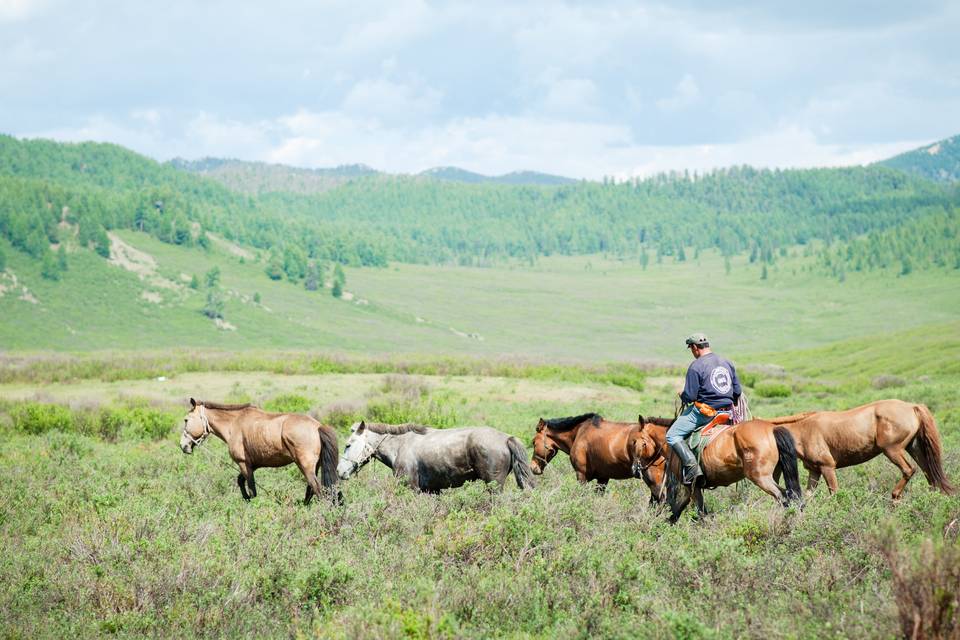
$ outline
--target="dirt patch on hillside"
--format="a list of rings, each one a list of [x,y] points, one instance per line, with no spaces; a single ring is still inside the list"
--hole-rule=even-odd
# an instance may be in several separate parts
[[[228,240],[208,231],[206,234],[209,239],[216,245],[232,255],[246,259],[253,259],[254,255],[249,251]]]
[[[32,294],[27,287],[20,282],[15,274],[12,271],[8,270],[0,274],[0,298],[7,294],[15,295],[19,292],[18,299],[34,304],[39,304],[39,300]]]
[[[126,243],[115,233],[107,233],[110,240],[110,254],[109,263],[136,274],[140,279],[156,287],[178,291],[182,289],[182,285],[163,277],[157,273],[157,263],[153,256]]]

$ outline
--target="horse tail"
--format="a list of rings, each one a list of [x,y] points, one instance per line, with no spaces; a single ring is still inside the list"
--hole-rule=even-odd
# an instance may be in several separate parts
[[[930,485],[939,489],[945,494],[950,495],[955,493],[954,487],[949,483],[942,465],[942,450],[940,437],[933,417],[926,405],[918,404],[914,406],[914,411],[919,420],[919,430],[913,442],[918,445],[915,450],[919,454],[915,456]]]
[[[512,471],[515,477],[518,487],[522,489],[529,489],[534,487],[534,483],[530,469],[526,450],[520,441],[516,438],[511,436],[507,440],[507,444],[510,454]]]
[[[788,504],[794,500],[801,500],[802,494],[799,479],[796,447],[794,438],[790,431],[784,427],[774,427],[774,436],[779,454],[779,461],[783,474],[786,487],[786,500]]]
[[[322,486],[326,489],[335,503],[342,504],[342,494],[337,487],[339,480],[337,469],[339,458],[339,453],[336,433],[329,427],[321,424],[318,429],[321,445],[320,457],[318,464]]]

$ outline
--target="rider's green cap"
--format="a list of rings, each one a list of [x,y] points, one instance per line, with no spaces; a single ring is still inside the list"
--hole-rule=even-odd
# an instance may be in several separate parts
[[[693,334],[686,338],[686,344],[688,347],[694,345],[699,346],[703,346],[709,344],[709,341],[706,335],[698,332]]]

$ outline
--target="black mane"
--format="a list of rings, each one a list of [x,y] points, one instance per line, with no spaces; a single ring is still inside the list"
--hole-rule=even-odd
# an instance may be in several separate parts
[[[228,404],[206,401],[200,401],[197,403],[209,409],[220,410],[240,410],[253,407],[252,403],[234,404]]]
[[[598,424],[603,418],[598,413],[589,413],[571,417],[549,419],[544,421],[547,427],[554,431],[564,431],[569,430],[587,420],[591,420],[594,425]]]

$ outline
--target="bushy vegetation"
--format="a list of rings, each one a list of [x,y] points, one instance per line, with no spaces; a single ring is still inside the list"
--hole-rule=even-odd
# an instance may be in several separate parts
[[[0,541],[0,617],[9,634],[37,636],[165,635],[172,629],[189,636],[315,636],[337,638],[622,637],[624,633],[680,638],[887,637],[911,633],[918,619],[922,633],[948,637],[958,626],[956,541],[960,499],[931,492],[918,474],[897,507],[887,497],[899,474],[884,458],[839,473],[841,492],[831,497],[822,486],[801,511],[784,511],[749,483],[708,493],[711,516],[700,522],[689,516],[670,527],[663,513],[648,509],[646,486],[633,480],[612,483],[605,497],[577,484],[563,455],[550,464],[534,491],[496,490],[477,483],[435,496],[414,494],[376,461],[343,486],[345,506],[300,505],[304,482],[295,468],[258,472],[259,498],[244,504],[235,486],[236,472],[222,443],[212,438],[189,457],[179,453],[174,428],[186,409],[161,402],[159,412],[170,412],[166,435],[158,440],[121,430],[119,437],[61,427],[83,411],[47,402],[7,403],[4,410],[45,426],[25,429],[0,414],[0,505],[4,505]],[[616,418],[670,413],[674,384],[646,379],[643,392],[608,385],[603,369],[579,372],[585,399],[563,399],[554,392],[571,388],[567,380],[546,377],[539,392],[517,388],[537,379],[487,376],[499,363],[458,376],[372,372],[359,406],[325,405],[324,413],[406,421],[451,420],[450,424],[486,423],[529,441],[537,419],[595,410]],[[797,383],[791,397],[752,397],[758,415],[855,405],[887,394],[870,383],[879,373],[867,370],[863,385],[823,392],[827,381],[775,376],[755,366],[753,385]],[[898,396],[931,404],[943,434],[947,474],[960,478],[960,397],[955,376],[933,372],[933,380],[905,374]],[[326,388],[361,378],[357,373],[316,375],[317,391],[276,384],[284,377],[264,372],[273,407],[323,406]],[[99,385],[90,379],[47,388],[53,394]],[[842,352],[831,357],[811,356],[822,367],[845,366]],[[109,405],[119,412],[149,408],[137,400]],[[234,387],[231,397],[260,395],[255,388]]]

